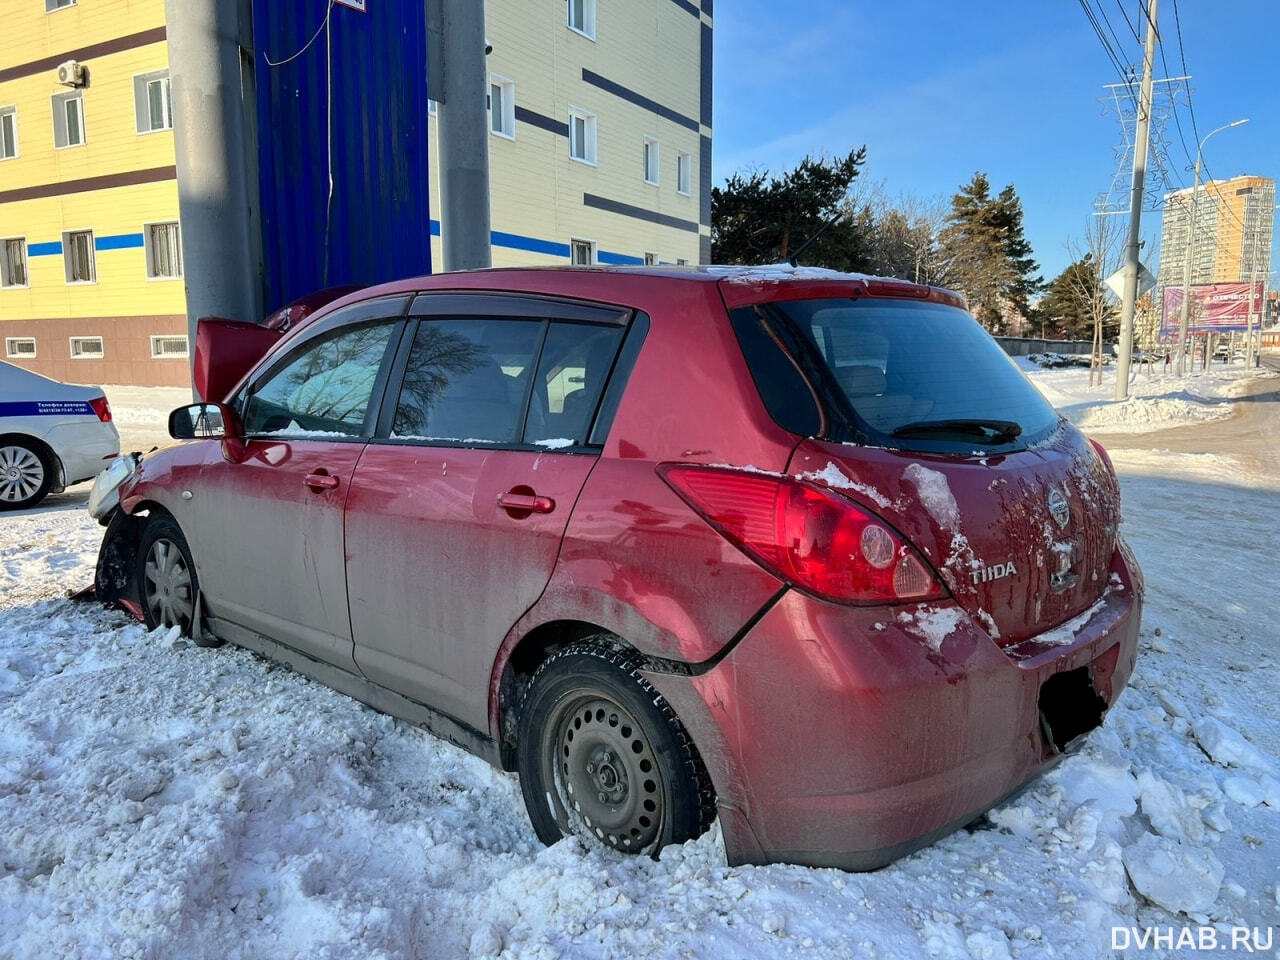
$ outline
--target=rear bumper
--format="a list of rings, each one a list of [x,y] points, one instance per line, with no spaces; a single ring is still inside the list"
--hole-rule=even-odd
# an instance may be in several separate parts
[[[965,616],[935,650],[897,618],[904,608],[847,608],[816,601],[792,591],[782,598],[719,665],[698,677],[651,676],[685,721],[715,783],[730,863],[788,862],[862,870],[880,867],[969,822],[1029,782],[1080,741],[1054,743],[1065,727],[1043,713],[1074,713],[1076,691],[1092,726],[1117,698],[1134,667],[1141,609],[1141,581],[1124,552],[1116,551],[1113,586],[1066,643],[1031,641],[1003,650],[975,623]],[[1045,681],[1068,674],[1053,684],[1054,696],[1042,697]],[[1063,639],[1050,630],[1047,641]]]
[[[46,441],[58,456],[62,464],[65,485],[69,486],[96,477],[119,452],[119,434],[113,423],[96,421],[62,423],[53,428],[46,437]]]

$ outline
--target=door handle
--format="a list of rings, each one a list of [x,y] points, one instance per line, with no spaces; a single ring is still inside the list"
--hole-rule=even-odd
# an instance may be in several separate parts
[[[318,492],[324,490],[336,489],[339,485],[339,478],[321,471],[306,475],[303,481],[304,485],[313,490]]]
[[[555,510],[555,502],[552,498],[538,495],[527,488],[517,488],[499,495],[497,500],[499,507],[518,519],[533,513],[547,514]]]

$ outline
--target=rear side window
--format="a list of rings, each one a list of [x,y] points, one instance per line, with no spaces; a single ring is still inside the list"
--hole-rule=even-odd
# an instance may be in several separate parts
[[[545,325],[540,320],[478,319],[423,320],[419,325],[408,360],[391,432],[392,438],[509,444],[519,442],[525,397]]]
[[[911,301],[843,299],[781,302],[734,311],[735,329],[753,322],[775,335],[799,364],[827,415],[826,439],[919,450],[1017,449],[1046,435],[1059,423],[1057,414],[998,346],[967,313],[949,306]],[[758,382],[763,377],[744,342],[744,352]],[[775,374],[774,392],[798,393],[797,387],[779,388]],[[779,402],[760,390],[772,410]]]
[[[508,318],[422,320],[409,355],[391,431],[392,439],[541,446],[553,450],[585,445],[625,328],[577,322]]]
[[[549,327],[533,388],[524,435],[525,442],[552,448],[578,446],[585,442],[625,331],[622,327],[553,322]]]

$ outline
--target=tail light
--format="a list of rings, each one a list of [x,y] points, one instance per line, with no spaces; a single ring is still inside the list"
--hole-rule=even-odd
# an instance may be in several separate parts
[[[715,529],[764,568],[802,590],[828,600],[851,604],[878,604],[945,598],[946,590],[918,552],[878,518],[835,493],[792,478],[716,467],[669,464],[658,467],[665,482]]]
[[[90,399],[89,404],[101,422],[112,422],[112,416],[108,400],[105,396]]]

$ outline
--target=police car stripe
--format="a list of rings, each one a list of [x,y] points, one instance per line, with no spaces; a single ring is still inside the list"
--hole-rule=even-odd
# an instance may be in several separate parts
[[[96,416],[91,404],[86,401],[30,401],[26,402],[0,402],[0,417],[61,416],[90,415]]]

